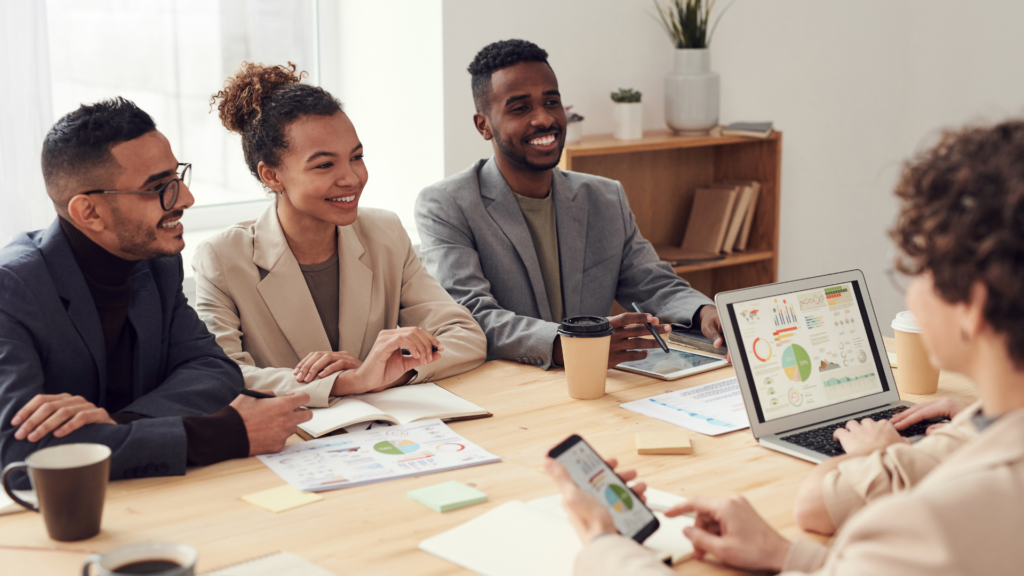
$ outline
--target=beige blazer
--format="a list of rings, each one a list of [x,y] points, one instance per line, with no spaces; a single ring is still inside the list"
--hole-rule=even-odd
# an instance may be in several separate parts
[[[1024,564],[1024,471],[1024,413],[1023,409],[1006,414],[947,458],[916,486],[907,491],[879,498],[851,517],[841,529],[830,548],[806,541],[795,542],[783,567],[786,574],[809,573],[824,575],[896,574],[910,576],[935,576],[981,574],[988,576],[1020,575]],[[621,536],[607,536],[596,539],[579,553],[575,567],[576,575],[658,576],[675,574],[642,547]]]
[[[236,224],[200,244],[193,260],[197,294],[196,309],[221,347],[242,369],[246,387],[284,393],[298,390],[310,394],[310,407],[326,407],[336,374],[304,384],[297,382],[292,373],[298,362],[310,352],[332,350],[298,263],[287,243],[273,203],[257,220]],[[437,337],[445,348],[441,360],[417,369],[412,383],[436,380],[477,368],[485,359],[486,341],[483,332],[466,309],[456,303],[420,263],[396,214],[382,210],[361,207],[353,225],[338,228],[340,349],[364,361],[381,330],[417,326]]]

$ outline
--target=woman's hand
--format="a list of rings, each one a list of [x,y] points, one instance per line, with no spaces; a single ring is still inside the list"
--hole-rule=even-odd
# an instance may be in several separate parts
[[[943,398],[916,404],[904,411],[898,413],[890,419],[896,430],[903,430],[921,421],[943,417],[951,419],[969,405],[968,403],[950,398]],[[926,434],[930,434],[947,423],[938,423],[930,426],[926,429]]]
[[[342,351],[336,352],[318,352],[310,352],[296,367],[293,373],[298,381],[307,383],[313,380],[326,377],[336,372],[355,369],[361,366],[362,362],[347,352]]]
[[[562,464],[552,458],[545,458],[544,470],[557,484],[562,494],[562,503],[573,526],[585,546],[601,534],[617,534],[618,532],[610,513],[596,498],[580,490]],[[636,496],[645,502],[646,484],[639,482],[630,487]],[[638,473],[634,470],[627,470],[618,474],[623,481],[628,482],[636,478]],[[613,457],[605,462],[614,470],[619,463]]]
[[[860,421],[852,420],[846,423],[846,427],[835,430],[833,435],[835,440],[841,444],[847,454],[855,456],[864,456],[897,443],[912,443],[909,439],[902,437],[890,421],[884,420],[876,421],[870,418],[865,418]]]
[[[770,526],[765,521],[741,495],[728,498],[694,498],[667,511],[664,515],[671,517],[697,512],[695,524],[684,528],[683,534],[694,543],[694,557],[701,559],[708,553],[714,554],[721,561],[731,566],[749,570],[770,570],[776,573],[781,570],[791,544]]]
[[[336,396],[380,391],[392,386],[407,383],[412,376],[411,370],[439,360],[444,348],[434,336],[418,327],[412,327],[381,331],[368,355],[359,368],[338,375],[331,393]],[[403,356],[401,352],[403,348],[410,352],[410,356]],[[433,352],[431,347],[437,347],[440,352]]]

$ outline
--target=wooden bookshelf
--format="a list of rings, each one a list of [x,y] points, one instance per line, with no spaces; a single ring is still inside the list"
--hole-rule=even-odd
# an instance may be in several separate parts
[[[760,181],[761,187],[747,249],[729,255],[722,260],[673,267],[676,273],[682,275],[698,290],[712,298],[719,292],[769,283],[777,282],[782,133],[775,131],[769,139],[703,136],[695,137],[674,136],[669,130],[645,131],[643,139],[631,141],[616,140],[610,135],[585,136],[580,143],[565,146],[559,168],[603,176],[622,182],[640,232],[656,247],[678,247],[682,241],[696,189],[727,179],[747,179]]]

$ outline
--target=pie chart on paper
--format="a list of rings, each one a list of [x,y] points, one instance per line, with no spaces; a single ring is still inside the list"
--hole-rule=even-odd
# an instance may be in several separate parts
[[[610,484],[606,488],[605,497],[609,505],[617,512],[622,513],[633,508],[633,500],[628,490],[618,485]]]
[[[383,441],[378,443],[373,446],[374,450],[380,453],[391,455],[399,455],[408,454],[417,451],[421,447],[417,443],[410,440],[401,440],[394,443],[390,441]]]
[[[807,381],[811,374],[811,360],[805,349],[796,344],[792,344],[783,351],[781,361],[784,370],[788,378],[795,382],[802,382]]]

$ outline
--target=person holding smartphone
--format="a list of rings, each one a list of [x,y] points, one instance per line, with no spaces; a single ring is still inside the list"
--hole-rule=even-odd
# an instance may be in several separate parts
[[[730,498],[694,498],[666,513],[667,517],[696,512],[696,524],[684,530],[699,560],[709,553],[725,564],[741,569],[821,574],[984,575],[1018,575],[1024,562],[1024,548],[1020,544],[1024,521],[1024,375],[1024,255],[1024,121],[1012,121],[989,127],[969,127],[958,132],[946,132],[935,147],[922,153],[905,167],[896,191],[902,205],[892,236],[901,252],[895,265],[913,278],[905,299],[921,326],[921,338],[934,366],[963,374],[976,385],[980,400],[962,411],[979,434],[948,455],[914,487],[867,504],[844,523],[829,548],[804,540],[791,542],[774,530],[741,495]],[[633,541],[615,534],[607,509],[585,494],[551,463],[547,466],[563,493],[566,507],[585,544],[576,561],[576,574],[665,575],[673,573]]]

